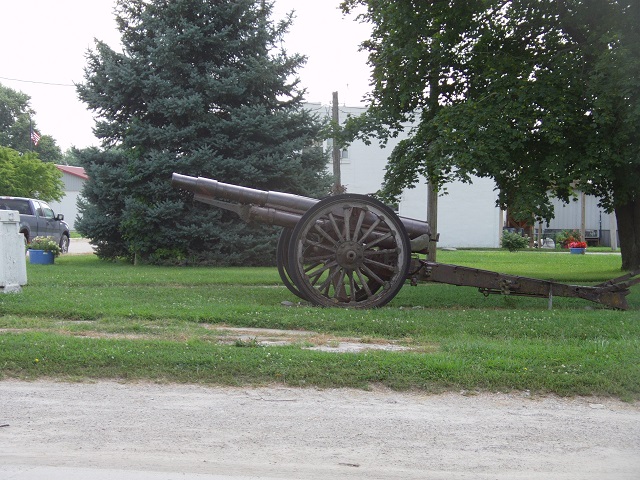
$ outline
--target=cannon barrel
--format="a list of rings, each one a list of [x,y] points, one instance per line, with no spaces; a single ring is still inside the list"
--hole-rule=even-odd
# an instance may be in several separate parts
[[[273,224],[291,228],[296,218],[300,218],[309,209],[319,202],[320,200],[288,193],[273,191],[266,191],[220,182],[216,180],[202,177],[194,177],[173,173],[171,185],[193,192],[197,201],[210,204],[236,212],[244,219]],[[430,236],[431,232],[428,222],[404,217],[399,217],[411,239],[423,236]],[[252,205],[249,209],[241,211],[232,204],[221,203],[217,200],[223,200],[227,202],[235,202],[242,205]]]
[[[202,177],[193,177],[173,173],[172,180],[173,185],[206,197],[240,203],[246,205],[256,205],[266,207],[271,207],[288,211],[303,213],[316,204],[319,200],[287,193],[271,191],[266,191],[225,183]]]

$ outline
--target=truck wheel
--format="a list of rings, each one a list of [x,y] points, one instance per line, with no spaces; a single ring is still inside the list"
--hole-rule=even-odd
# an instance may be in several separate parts
[[[60,245],[61,253],[68,253],[70,241],[69,236],[68,236],[64,234],[61,236]]]

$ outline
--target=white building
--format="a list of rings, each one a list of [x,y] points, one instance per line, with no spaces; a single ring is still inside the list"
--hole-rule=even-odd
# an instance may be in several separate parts
[[[615,245],[619,245],[617,226],[614,214],[606,213],[604,209],[598,206],[598,198],[590,195],[583,195],[577,191],[578,195],[576,199],[566,204],[557,199],[552,200],[555,216],[551,221],[549,225],[543,224],[542,229],[552,234],[562,230],[580,230],[584,227],[586,240],[591,244],[597,244],[603,246],[612,246],[610,233],[612,229],[616,232],[616,236],[614,240]]]
[[[64,184],[65,195],[60,202],[48,202],[56,214],[60,213],[64,215],[65,220],[69,225],[71,231],[75,230],[74,224],[78,214],[77,201],[81,193],[84,182],[88,177],[83,167],[79,167],[63,165],[55,165],[63,174],[62,180]]]
[[[474,178],[472,184],[457,182],[446,185],[447,195],[439,196],[438,205],[438,222],[437,229],[440,234],[439,247],[472,247],[495,248],[500,246],[503,222],[502,212],[496,205],[497,194],[495,190],[495,184],[491,179]],[[396,138],[390,139],[385,149],[379,146],[374,138],[370,146],[361,141],[356,141],[342,151],[341,166],[341,183],[348,193],[368,194],[378,191],[382,184],[388,157],[393,149],[406,136],[400,135]],[[399,215],[426,221],[427,211],[427,192],[426,181],[402,193],[398,211]],[[365,108],[340,106],[339,120],[342,124],[349,116],[356,116],[366,112]],[[309,103],[304,106],[309,110],[323,117],[331,117],[331,106]],[[330,148],[332,142],[326,142],[325,147]],[[329,165],[330,172],[333,166]]]

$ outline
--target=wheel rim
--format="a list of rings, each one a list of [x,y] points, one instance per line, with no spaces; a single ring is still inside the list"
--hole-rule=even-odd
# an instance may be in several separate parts
[[[330,197],[319,202],[306,213],[292,232],[289,250],[289,267],[291,280],[306,299],[318,305],[358,308],[373,308],[383,306],[393,298],[405,282],[410,262],[410,242],[404,226],[392,210],[373,198],[361,195],[346,194]]]
[[[288,228],[283,228],[279,237],[276,253],[276,260],[279,274],[284,284],[290,292],[304,300],[308,300],[293,283],[291,279],[291,269],[289,263],[289,245],[292,234],[292,230]]]

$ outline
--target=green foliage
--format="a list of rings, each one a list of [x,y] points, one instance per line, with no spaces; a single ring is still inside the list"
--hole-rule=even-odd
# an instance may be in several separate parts
[[[386,140],[409,120],[416,122],[409,139],[402,141],[391,154],[382,194],[393,199],[425,177],[439,187],[452,180],[468,181],[471,175],[492,178],[496,182],[500,207],[509,209],[517,220],[554,217],[549,192],[567,202],[577,187],[600,198],[602,208],[617,213],[624,269],[640,268],[640,126],[640,8],[639,2],[591,1],[439,1],[433,2],[358,0],[345,0],[342,5],[346,12],[365,7],[359,18],[374,25],[371,39],[362,45],[368,51],[374,89],[367,118],[357,120],[349,127],[365,135],[374,133]]]
[[[52,252],[55,257],[58,257],[61,253],[60,247],[53,237],[37,236],[31,240],[28,245],[28,249],[37,250],[41,250],[45,251]]]
[[[4,195],[42,199],[46,201],[59,200],[64,196],[64,185],[61,179],[63,175],[54,164],[41,162],[36,154],[30,152],[21,155],[18,151],[0,146],[0,194]]]
[[[529,247],[529,238],[514,232],[510,232],[505,230],[503,233],[501,243],[503,248],[507,249],[511,252],[515,252],[522,249]]]
[[[54,139],[47,135],[42,134],[38,145],[34,146],[30,138],[31,128],[38,129],[32,117],[36,114],[29,106],[30,97],[23,93],[4,86],[0,83],[0,146],[9,147],[22,153],[32,152],[37,153],[40,159],[45,162],[59,163],[62,158],[62,154]]]
[[[276,25],[270,20],[271,4],[254,0],[231,2],[200,2],[192,0],[142,2],[127,0],[118,2],[117,19],[125,51],[118,53],[100,41],[89,55],[84,84],[78,86],[79,97],[99,116],[95,130],[106,150],[89,150],[76,153],[89,176],[78,230],[98,244],[98,253],[102,258],[135,257],[140,261],[249,265],[273,263],[277,231],[269,226],[243,224],[235,214],[194,202],[192,194],[170,187],[172,172],[203,177],[265,190],[278,190],[309,196],[325,196],[330,186],[325,170],[327,159],[317,143],[322,125],[301,107],[302,95],[295,80],[289,79],[304,62],[304,58],[279,49],[280,40],[290,24],[290,18]]]

